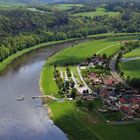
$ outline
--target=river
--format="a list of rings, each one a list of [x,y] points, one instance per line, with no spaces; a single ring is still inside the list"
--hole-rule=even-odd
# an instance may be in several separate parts
[[[33,101],[32,96],[37,96],[41,95],[39,88],[39,82],[40,74],[42,67],[45,62],[45,60],[53,54],[62,49],[70,46],[75,43],[73,42],[67,42],[69,43],[64,43],[47,47],[40,49],[34,51],[24,55],[14,60],[0,75],[0,140],[66,140],[67,138],[65,134],[57,127],[53,124],[53,123],[49,118],[47,114],[47,110],[46,109],[42,107],[42,101],[38,99],[34,100]],[[17,101],[17,97],[24,95],[25,99],[22,101]]]

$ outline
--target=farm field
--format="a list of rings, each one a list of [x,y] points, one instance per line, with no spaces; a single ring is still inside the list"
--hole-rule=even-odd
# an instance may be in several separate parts
[[[75,14],[73,15],[78,16],[84,16],[91,17],[103,15],[115,16],[119,15],[119,12],[109,12],[105,10],[107,9],[103,8],[97,8],[96,11],[90,12],[83,12]]]
[[[134,60],[132,61],[121,63],[121,68],[125,75],[130,77],[131,78],[140,78],[140,60]]]

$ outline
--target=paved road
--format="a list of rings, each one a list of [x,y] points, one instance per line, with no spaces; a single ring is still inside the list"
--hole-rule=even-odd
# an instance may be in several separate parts
[[[124,82],[117,72],[116,69],[116,63],[118,55],[118,54],[114,56],[110,62],[109,68],[110,68],[112,76],[119,82],[124,83]]]
[[[126,62],[135,60],[139,60],[140,58],[140,57],[136,57],[132,58],[121,58],[121,62]]]
[[[88,89],[90,94],[92,91],[88,86],[84,80],[81,74],[80,68],[78,64],[77,69],[77,71],[80,78],[80,79],[84,85],[84,87]]]

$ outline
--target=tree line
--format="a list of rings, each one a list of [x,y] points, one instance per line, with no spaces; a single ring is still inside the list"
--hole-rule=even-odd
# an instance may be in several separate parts
[[[37,44],[50,41],[63,40],[73,38],[87,37],[89,35],[105,33],[110,32],[139,32],[140,30],[140,14],[126,10],[118,16],[114,17],[110,17],[106,15],[104,16],[97,16],[92,18],[88,17],[79,17],[81,16],[76,17],[71,15],[71,14],[58,11],[43,13],[39,12],[35,12],[29,11],[25,9],[21,9],[17,8],[17,9],[10,10],[6,9],[0,10],[0,61],[4,60],[4,59],[13,54],[26,48],[28,48]]]

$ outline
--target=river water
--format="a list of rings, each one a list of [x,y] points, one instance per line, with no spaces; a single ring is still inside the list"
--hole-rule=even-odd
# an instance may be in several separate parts
[[[43,48],[24,55],[14,60],[0,75],[0,140],[66,140],[67,138],[65,134],[57,127],[53,124],[53,123],[49,118],[47,114],[47,110],[42,107],[42,101],[38,99],[39,100],[34,100],[33,101],[32,96],[38,96],[41,94],[39,88],[39,83],[40,73],[43,65],[48,57],[60,50],[67,47],[71,46],[75,42],[67,42],[69,43],[64,43]],[[17,97],[24,95],[25,99],[22,101],[17,101]]]

